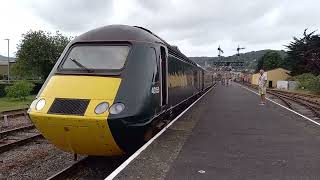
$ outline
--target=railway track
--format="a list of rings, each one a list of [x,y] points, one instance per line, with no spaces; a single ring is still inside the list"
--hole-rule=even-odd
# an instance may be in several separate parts
[[[81,167],[82,166],[84,165],[88,158],[89,157],[86,157],[80,160],[75,162],[69,166],[65,168],[57,173],[46,179],[49,180],[61,179],[65,179],[69,178],[70,174],[73,174],[78,171]]]
[[[319,107],[320,105],[320,97],[316,95],[303,94],[301,93],[287,92],[279,90],[269,90],[269,92],[277,92],[275,93],[280,94],[284,96],[289,96],[296,99],[300,100],[305,101],[313,105],[314,106]]]
[[[3,136],[7,136],[16,132],[22,131],[30,129],[33,129],[34,127],[34,125],[29,125],[21,127],[8,130],[2,131],[0,133],[0,138],[5,137]]]
[[[286,107],[289,107],[291,109],[295,109],[292,107],[292,103],[290,103],[290,101],[298,104],[305,107],[310,111],[311,111],[316,118],[320,118],[320,105],[315,104],[312,102],[305,100],[302,98],[296,97],[298,96],[293,96],[289,94],[286,94],[272,91],[268,91],[268,93],[275,96],[279,98],[283,98],[282,99],[287,102],[284,104],[288,104],[290,105]]]
[[[13,129],[0,132],[0,153],[2,153],[10,150],[14,148],[25,144],[32,141],[42,138],[42,135],[35,129],[33,125],[29,125],[22,127]]]
[[[267,92],[273,96],[281,100],[285,106],[286,106],[291,109],[301,112],[309,117],[311,113],[312,118],[317,120],[320,119],[320,97],[315,95],[302,94],[300,93],[288,92],[280,90],[268,89]],[[257,89],[257,86],[256,86],[248,84],[246,85],[250,88]],[[302,107],[306,108],[303,110],[300,108]],[[305,110],[309,111],[310,113],[306,112]]]
[[[94,157],[90,156],[82,159],[73,163],[73,164],[57,173],[47,179],[48,180],[73,179],[103,179],[107,176],[106,175],[110,174],[128,158],[127,156],[121,157]]]
[[[3,120],[5,116],[8,118],[15,118],[21,116],[27,116],[27,112],[28,108],[24,108],[20,109],[12,110],[0,112],[0,121],[2,118]]]

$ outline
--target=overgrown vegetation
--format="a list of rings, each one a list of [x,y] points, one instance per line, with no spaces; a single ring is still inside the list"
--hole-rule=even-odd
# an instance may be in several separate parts
[[[316,76],[311,73],[306,73],[293,77],[293,79],[298,82],[299,82],[300,86],[301,89],[305,89],[314,93],[319,94],[320,94],[320,75]]]
[[[4,84],[0,84],[0,97],[4,97],[6,95],[5,90],[6,85]]]
[[[8,86],[5,88],[6,94],[8,97],[13,98],[19,99],[21,100],[25,100],[27,96],[31,95],[31,91],[32,92],[35,85],[33,83],[26,81],[16,81],[12,86]]]
[[[12,68],[14,75],[20,79],[40,79],[44,80],[48,75],[61,54],[65,47],[71,39],[65,36],[58,32],[54,35],[48,32],[43,31],[30,31],[23,35],[22,39],[18,45],[18,49],[16,55],[17,60],[16,64]]]

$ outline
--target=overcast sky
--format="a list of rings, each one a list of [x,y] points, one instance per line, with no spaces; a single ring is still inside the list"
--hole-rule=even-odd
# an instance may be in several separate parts
[[[22,34],[30,30],[43,30],[54,32],[58,30],[67,36],[76,36],[95,28],[111,24],[122,24],[143,26],[149,29],[171,44],[179,46],[180,50],[188,56],[217,56],[217,48],[219,44],[225,52],[225,56],[235,54],[238,44],[246,49],[242,52],[265,49],[285,49],[284,45],[288,44],[294,35],[300,37],[306,27],[311,31],[319,29],[320,21],[319,0],[213,0],[164,0],[158,1],[150,0],[31,0],[1,0],[0,5],[0,55],[7,55],[7,44],[4,38],[10,38],[10,54],[14,55]]]

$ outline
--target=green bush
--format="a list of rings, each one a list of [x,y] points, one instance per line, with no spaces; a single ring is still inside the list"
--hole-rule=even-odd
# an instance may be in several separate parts
[[[300,86],[300,88],[305,89],[309,89],[309,91],[316,78],[317,77],[310,73],[304,73],[306,74],[302,74],[294,77],[295,80],[299,82]]]
[[[320,75],[318,75],[313,81],[310,87],[310,90],[315,93],[318,94],[320,94]]]
[[[320,94],[320,75],[318,76],[316,76],[310,73],[306,73],[294,77],[294,80],[299,82],[300,86],[301,89],[305,89],[314,92],[312,93]]]
[[[5,89],[6,85],[4,84],[0,84],[0,97],[4,97],[6,94]]]
[[[17,81],[19,82],[15,82],[12,86],[9,86],[5,88],[6,94],[8,97],[17,98],[23,100],[29,95],[30,95],[34,87],[34,84],[30,82],[24,81]]]

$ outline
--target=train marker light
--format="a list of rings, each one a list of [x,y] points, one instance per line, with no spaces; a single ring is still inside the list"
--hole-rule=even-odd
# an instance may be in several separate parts
[[[46,103],[45,99],[40,99],[36,104],[35,109],[39,111],[44,108],[44,107]]]
[[[110,107],[109,112],[112,114],[118,114],[122,112],[125,108],[125,105],[122,103],[116,103],[114,104]]]
[[[95,109],[95,113],[97,114],[101,114],[107,111],[109,106],[110,105],[106,102],[101,102],[103,103],[98,104]]]

